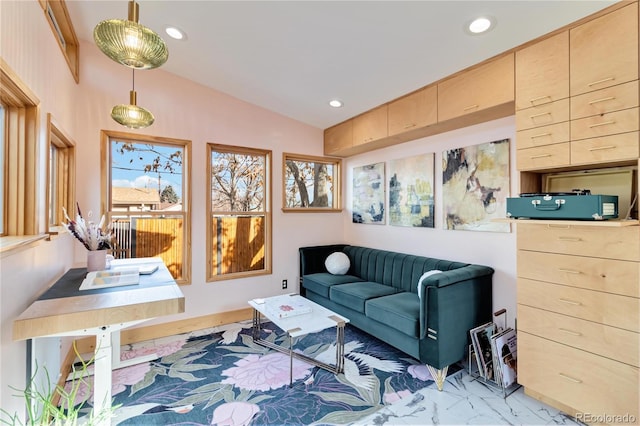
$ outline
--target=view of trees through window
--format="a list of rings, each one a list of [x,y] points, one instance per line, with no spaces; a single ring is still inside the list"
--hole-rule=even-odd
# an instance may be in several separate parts
[[[112,252],[116,258],[161,257],[177,281],[185,280],[188,272],[185,267],[189,255],[186,249],[188,236],[188,210],[186,168],[186,163],[188,144],[181,141],[156,140],[154,137],[147,140],[136,135],[130,135],[137,138],[110,137],[108,141],[109,147],[107,151],[110,157],[108,212],[116,239],[116,245]]]
[[[210,144],[210,164],[209,168],[210,184],[210,220],[208,224],[208,280],[232,277],[234,273],[243,276],[249,274],[270,273],[270,198],[268,181],[270,177],[270,151]]]
[[[304,156],[284,153],[284,186],[283,209],[294,209],[298,208],[309,209],[339,209],[339,193],[340,183],[339,178],[340,160]]]

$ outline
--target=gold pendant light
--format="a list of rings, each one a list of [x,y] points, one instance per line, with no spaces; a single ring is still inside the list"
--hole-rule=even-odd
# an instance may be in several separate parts
[[[152,30],[138,23],[139,6],[134,0],[129,2],[128,13],[128,20],[113,19],[101,21],[94,29],[94,40],[101,51],[116,62],[134,69],[149,69],[156,68],[164,64],[168,58],[168,49],[162,38]]]
[[[124,126],[133,129],[144,128],[153,124],[155,119],[152,113],[146,109],[138,106],[137,105],[135,86],[135,74],[133,76],[133,87],[130,93],[130,104],[126,105],[122,104],[114,106],[112,109],[111,116],[115,121]],[[135,69],[131,71],[135,73]]]

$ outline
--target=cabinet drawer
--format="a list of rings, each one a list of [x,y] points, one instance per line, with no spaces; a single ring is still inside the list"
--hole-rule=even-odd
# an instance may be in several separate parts
[[[578,26],[570,30],[570,92],[572,96],[592,91],[638,79],[638,2],[629,5]]]
[[[577,96],[571,98],[570,103],[571,118],[572,120],[635,107],[639,106],[639,91],[638,80],[632,82],[626,83]]]
[[[523,305],[518,305],[517,310],[518,326],[519,330],[560,343],[584,350],[615,360],[638,367],[639,363],[640,334],[625,330],[546,311]]]
[[[564,122],[521,131],[517,131],[517,139],[516,143],[517,149],[523,149],[547,145],[565,142],[569,142],[570,125],[568,121]]]
[[[628,227],[593,227],[576,225],[526,224],[519,223],[517,231],[517,243],[518,249],[567,254],[633,261],[640,261],[640,227],[636,226]]]
[[[634,416],[636,422],[639,417],[638,368],[525,333],[518,332],[518,382],[528,388],[575,409],[579,413],[588,414],[592,416]]]
[[[500,58],[463,72],[438,84],[438,121],[441,122],[492,107],[514,101],[515,83],[514,54],[508,54]]]
[[[571,165],[588,164],[637,159],[640,155],[640,133],[636,131],[622,134],[582,140],[571,142]],[[624,214],[626,212],[620,211]]]
[[[522,170],[543,169],[570,165],[570,142],[548,145],[533,148],[519,149],[516,152],[517,169]]]
[[[599,291],[640,298],[640,262],[623,261],[539,252],[522,250],[518,250],[517,257],[517,271],[519,277]]]
[[[572,140],[584,139],[637,131],[640,129],[639,125],[640,121],[640,111],[637,107],[625,110],[618,111],[571,121],[571,136]]]
[[[516,111],[516,130],[523,130],[568,121],[570,116],[569,107],[569,99],[563,99],[558,101],[536,106],[522,110]]]
[[[515,52],[516,82],[516,110],[519,110],[569,97],[569,43],[568,30],[519,50]]]
[[[518,278],[517,303],[546,310],[623,329],[634,332],[640,332],[640,299],[636,298],[554,284],[522,278]]]

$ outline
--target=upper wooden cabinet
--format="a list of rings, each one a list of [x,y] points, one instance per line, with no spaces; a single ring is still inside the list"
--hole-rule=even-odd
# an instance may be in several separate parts
[[[352,145],[355,146],[371,142],[388,136],[387,111],[387,105],[384,105],[367,112],[354,118],[353,119],[353,141]]]
[[[515,53],[515,89],[516,111],[564,99],[569,97],[569,32],[565,31],[542,41],[524,48]]]
[[[514,101],[514,72],[514,54],[511,53],[461,73],[438,84],[438,121],[441,122],[468,114],[481,111],[499,105]]]
[[[581,25],[570,30],[570,91],[572,96],[600,89],[638,79],[638,3],[633,3]]]
[[[388,104],[388,135],[391,136],[403,133],[418,128],[437,123],[437,86],[431,86],[408,95],[392,102]]]
[[[324,151],[326,155],[333,155],[338,154],[347,149],[351,148],[353,141],[353,121],[350,120],[324,130]]]

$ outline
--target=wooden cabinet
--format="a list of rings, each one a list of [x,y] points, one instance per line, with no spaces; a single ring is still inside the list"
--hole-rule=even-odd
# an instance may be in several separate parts
[[[329,128],[324,131],[324,151],[326,155],[334,155],[352,147],[353,141],[353,122],[350,120]]]
[[[353,146],[369,143],[379,139],[385,138],[388,134],[387,113],[387,105],[383,105],[383,106],[376,108],[354,118],[353,121]]]
[[[570,94],[573,96],[638,79],[638,3],[634,2],[626,6],[576,27],[570,30]]]
[[[518,375],[518,380],[530,394],[559,405],[570,414],[581,413],[606,413],[610,415],[630,415],[639,418],[640,316],[640,226],[567,224],[517,223],[517,255]]]
[[[516,111],[564,99],[569,97],[569,31],[565,31],[540,42],[516,51],[515,56],[516,69],[515,74],[515,91]]]
[[[430,86],[394,101],[388,104],[388,132],[389,136],[400,134],[414,129],[431,125],[437,123],[437,86]]]
[[[438,83],[438,121],[441,122],[465,115],[482,111],[496,106],[514,101],[515,84],[514,79],[514,54],[510,53],[499,58],[476,67]]]

